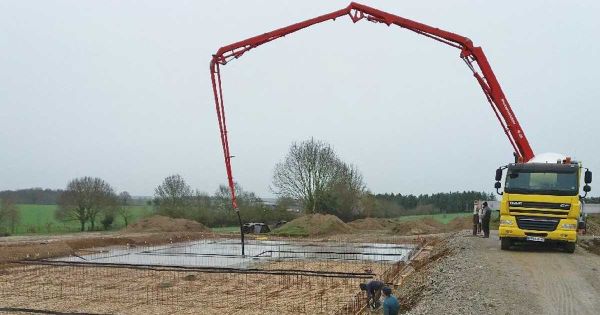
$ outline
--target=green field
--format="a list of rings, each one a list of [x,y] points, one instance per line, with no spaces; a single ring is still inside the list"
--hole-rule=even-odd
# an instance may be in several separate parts
[[[421,215],[410,215],[398,217],[393,220],[402,221],[406,221],[417,220],[427,218],[431,218],[436,220],[444,224],[448,223],[455,218],[460,217],[472,216],[472,213],[468,212],[469,213],[453,213],[443,214]]]
[[[69,221],[65,222],[55,219],[55,213],[57,209],[57,205],[18,204],[17,206],[20,212],[20,223],[15,227],[15,232],[10,234],[49,234],[75,232],[80,231],[80,223],[77,221]],[[131,214],[130,224],[151,213],[151,208],[144,206],[129,206],[128,208]],[[117,215],[111,229],[116,230],[124,227],[124,222],[121,217]],[[101,222],[102,216],[100,215],[96,223],[96,228],[102,228]]]
[[[240,227],[238,226],[231,226],[227,227],[218,227],[212,228],[212,232],[213,231],[217,233],[239,233],[240,231]]]

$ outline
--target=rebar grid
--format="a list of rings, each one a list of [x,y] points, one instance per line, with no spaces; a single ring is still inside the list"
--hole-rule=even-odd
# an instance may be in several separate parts
[[[144,270],[120,268],[97,268],[86,266],[51,266],[23,265],[11,268],[9,272],[0,276],[0,296],[3,306],[16,307],[27,306],[62,311],[85,310],[83,311],[110,313],[151,314],[169,312],[203,314],[298,314],[331,314],[343,306],[356,293],[358,286],[365,279],[357,278],[330,278],[315,276],[214,273]]]
[[[35,307],[41,309],[59,311],[80,311],[100,313],[157,314],[171,313],[186,314],[358,314],[365,303],[366,297],[358,288],[359,284],[373,278],[392,283],[405,264],[401,261],[412,257],[419,246],[397,246],[402,255],[373,253],[373,249],[386,244],[360,245],[338,241],[319,242],[295,241],[274,242],[267,250],[248,248],[253,257],[244,257],[243,263],[231,265],[229,259],[241,259],[236,255],[231,255],[224,248],[237,245],[228,240],[223,244],[214,239],[186,243],[157,246],[128,246],[86,250],[66,259],[23,261],[0,273],[0,307]],[[96,263],[133,254],[141,254],[146,264]],[[219,245],[217,253],[197,253],[197,247],[215,243]],[[155,265],[154,257],[167,260]],[[221,264],[227,267],[209,267]]]

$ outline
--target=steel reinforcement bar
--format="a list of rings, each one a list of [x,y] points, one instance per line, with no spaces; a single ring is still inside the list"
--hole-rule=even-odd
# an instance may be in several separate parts
[[[336,272],[334,271],[318,271],[306,270],[284,269],[271,270],[257,269],[225,268],[221,267],[203,267],[181,266],[167,266],[155,265],[133,264],[100,263],[80,262],[53,261],[47,260],[23,260],[14,263],[26,265],[64,266],[101,268],[119,268],[141,270],[164,271],[189,272],[210,273],[227,273],[250,274],[277,275],[292,275],[317,277],[336,278],[369,279],[373,278],[375,274],[369,273]]]

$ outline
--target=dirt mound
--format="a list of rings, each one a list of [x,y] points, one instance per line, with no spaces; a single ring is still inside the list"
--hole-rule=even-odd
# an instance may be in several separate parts
[[[24,245],[14,244],[6,246],[0,246],[0,264],[7,262],[22,260],[39,259],[70,255],[74,250],[64,242],[51,242],[53,243],[37,244],[26,244]]]
[[[313,214],[299,217],[287,223],[281,227],[273,231],[273,234],[295,236],[310,236],[325,235],[341,233],[347,233],[353,231],[353,228],[349,225],[345,223],[337,217],[333,215]]]
[[[432,217],[426,216],[425,217],[406,221],[401,221],[379,218],[368,218],[356,220],[347,224],[353,227],[362,230],[387,230],[391,229],[395,234],[407,235],[431,234],[457,231],[465,229],[471,229],[471,217],[456,217],[446,224],[442,223]]]
[[[399,223],[392,221],[394,220],[379,218],[365,218],[363,219],[359,219],[348,223],[348,225],[354,228],[364,230],[378,230],[389,229],[394,227]]]
[[[600,255],[600,238],[591,238],[589,239],[581,239],[578,244],[587,250],[598,255]]]
[[[467,229],[472,229],[473,225],[472,217],[466,216],[462,217],[457,217],[451,220],[446,226],[447,230],[450,231],[455,231]]]
[[[422,219],[421,218],[422,223],[427,225],[438,230],[438,231],[447,229],[447,225],[431,217],[426,217]]]
[[[429,220],[412,220],[398,223],[392,230],[395,234],[404,235],[430,234],[443,232],[444,228],[439,226],[442,224],[437,222],[425,222]],[[433,223],[431,225],[427,223]]]
[[[586,224],[587,226],[586,231],[588,235],[591,235],[600,236],[600,215],[592,214],[588,216]]]
[[[206,232],[210,231],[210,229],[198,222],[180,218],[176,219],[158,215],[157,215],[141,220],[128,226],[126,230],[128,232]]]

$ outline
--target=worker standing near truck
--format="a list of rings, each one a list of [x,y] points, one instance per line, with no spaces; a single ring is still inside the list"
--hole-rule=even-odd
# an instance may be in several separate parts
[[[480,234],[483,232],[482,225],[483,215],[484,217],[483,205],[478,200],[478,216],[479,220],[478,229],[478,234]]]
[[[476,202],[474,203],[473,216],[473,236],[476,236],[479,232],[479,210],[478,203]]]
[[[482,210],[483,214],[482,221],[482,227],[484,234],[483,238],[489,238],[490,230],[491,210],[488,206],[488,202],[484,202],[483,205]]]

